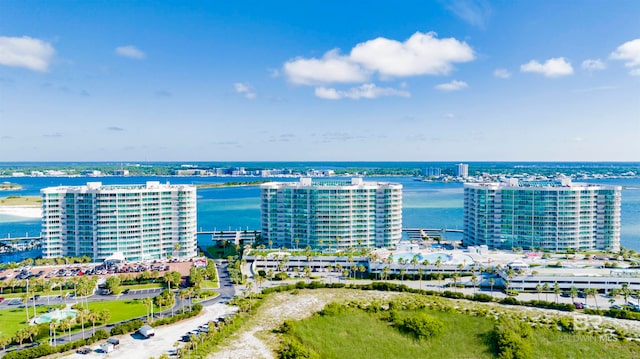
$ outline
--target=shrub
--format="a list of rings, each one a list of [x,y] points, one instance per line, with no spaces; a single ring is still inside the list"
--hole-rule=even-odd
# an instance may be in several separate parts
[[[472,300],[482,302],[489,302],[493,301],[493,297],[489,295],[482,293],[477,293],[473,295]]]
[[[289,339],[284,342],[281,349],[278,354],[278,359],[296,359],[300,358],[313,359],[320,358],[318,354],[310,349],[306,347],[298,341],[293,339]]]
[[[418,339],[429,339],[442,333],[444,325],[443,322],[435,318],[424,315],[419,315],[397,320],[394,322],[402,331],[410,333]]]
[[[144,323],[140,320],[134,320],[132,321],[116,325],[111,329],[110,334],[113,335],[111,336],[124,334],[135,331],[144,325]]]
[[[525,359],[532,358],[532,349],[531,344],[528,340],[531,334],[531,329],[525,322],[517,322],[511,319],[501,317],[494,326],[493,335],[496,345],[499,359]]]

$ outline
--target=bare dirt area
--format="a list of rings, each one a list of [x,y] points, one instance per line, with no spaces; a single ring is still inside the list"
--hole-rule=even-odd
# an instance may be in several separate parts
[[[272,331],[278,328],[286,320],[297,320],[305,318],[322,309],[326,304],[336,301],[347,301],[352,300],[363,301],[375,299],[389,299],[401,293],[351,290],[304,290],[295,295],[290,292],[273,294],[264,303],[255,317],[250,320],[242,331],[220,346],[217,352],[210,355],[208,359],[262,358],[267,359],[276,358],[275,351],[279,345],[278,337]]]

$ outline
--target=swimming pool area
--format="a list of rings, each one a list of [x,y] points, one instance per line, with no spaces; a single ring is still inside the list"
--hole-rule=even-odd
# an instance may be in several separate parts
[[[58,321],[63,320],[70,317],[75,318],[77,313],[76,310],[68,309],[63,309],[61,310],[57,310],[41,315],[34,320],[34,323],[37,324],[48,323],[54,321]]]

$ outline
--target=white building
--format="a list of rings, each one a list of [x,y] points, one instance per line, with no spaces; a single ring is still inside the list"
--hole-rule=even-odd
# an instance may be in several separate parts
[[[43,214],[42,221],[43,255],[47,257],[74,256],[89,256],[95,261],[100,261],[120,251],[127,260],[145,260],[172,257],[194,257],[197,253],[196,230],[196,186],[162,184],[150,181],[143,185],[104,185],[100,182],[90,182],[85,186],[70,186],[50,187],[41,190]]]
[[[463,244],[468,245],[486,245],[492,248],[510,249],[516,247],[528,249],[535,248],[557,251],[572,250],[603,250],[620,251],[620,219],[621,187],[573,183],[568,178],[557,181],[540,181],[520,182],[514,178],[506,183],[477,183],[464,185],[464,233]]]
[[[386,247],[398,242],[402,235],[402,185],[393,183],[365,182],[360,178],[354,178],[350,181],[324,181],[312,182],[311,178],[301,178],[299,182],[289,182],[269,183],[261,185],[261,212],[262,234],[265,241],[277,247],[298,248],[310,247],[323,250],[333,250],[354,247]]]
[[[461,164],[457,164],[455,168],[454,173],[456,177],[468,177],[468,164],[467,164],[459,163]]]

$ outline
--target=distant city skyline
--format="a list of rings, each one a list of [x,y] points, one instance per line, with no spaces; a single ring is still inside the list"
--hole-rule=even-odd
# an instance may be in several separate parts
[[[602,0],[493,2],[480,0],[369,2],[301,2],[87,1],[0,1],[0,160],[9,161],[449,161],[639,161],[640,144],[640,2],[625,0],[603,4]]]

